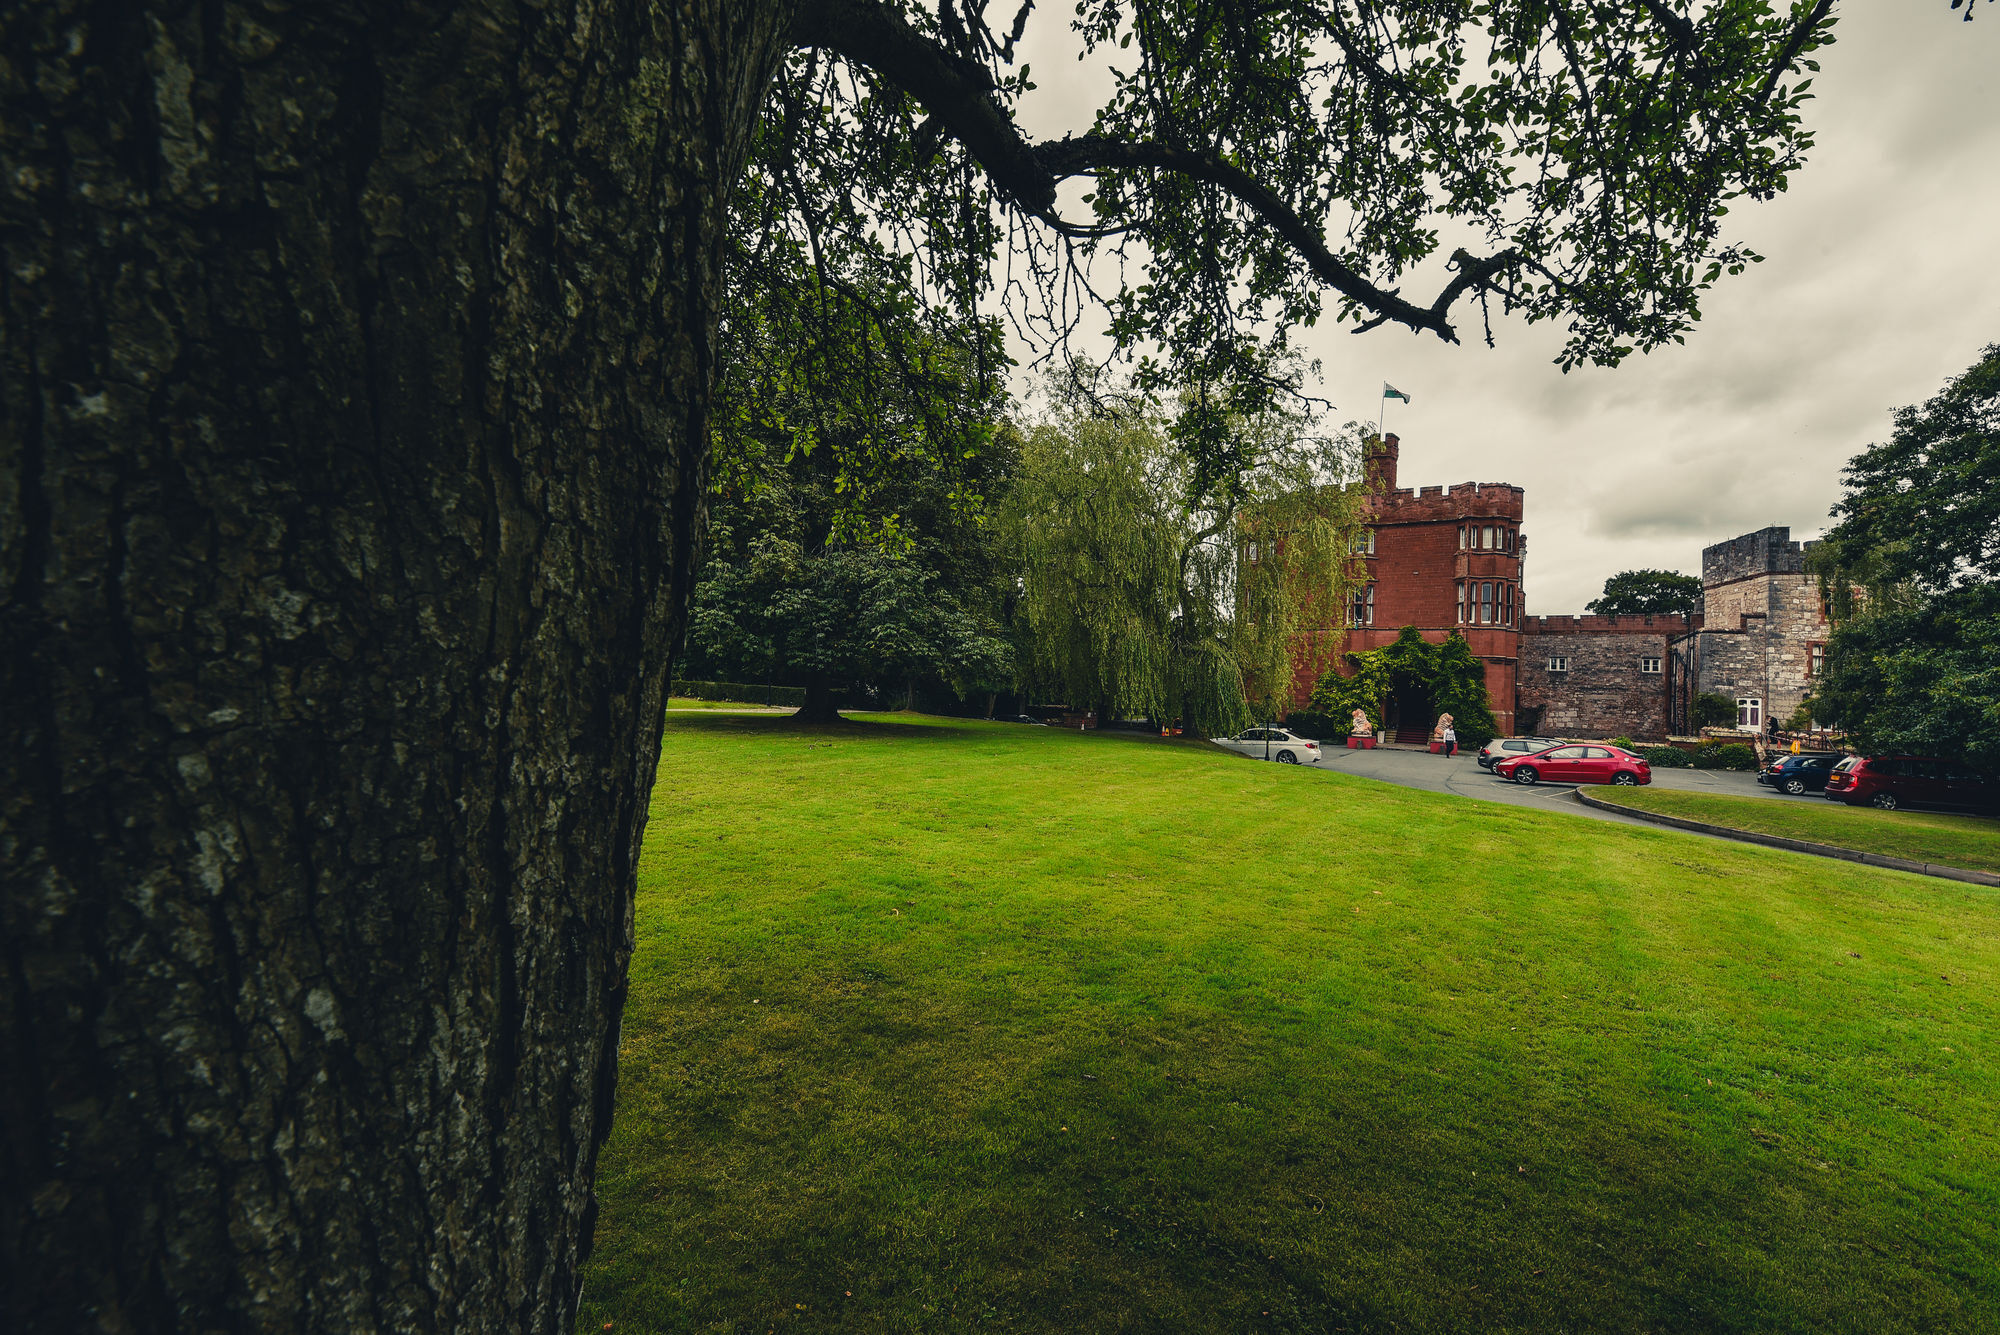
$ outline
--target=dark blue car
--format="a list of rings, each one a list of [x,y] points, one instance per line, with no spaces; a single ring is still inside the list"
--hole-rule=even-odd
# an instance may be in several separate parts
[[[1758,774],[1758,783],[1772,786],[1787,794],[1796,795],[1824,791],[1833,766],[1845,757],[1838,753],[1802,753],[1795,755],[1782,755]]]

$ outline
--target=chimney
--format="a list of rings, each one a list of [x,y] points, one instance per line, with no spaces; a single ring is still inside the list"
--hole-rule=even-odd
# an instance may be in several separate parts
[[[1371,439],[1364,450],[1364,477],[1370,491],[1388,492],[1396,490],[1399,452],[1399,438],[1394,432],[1381,437]]]

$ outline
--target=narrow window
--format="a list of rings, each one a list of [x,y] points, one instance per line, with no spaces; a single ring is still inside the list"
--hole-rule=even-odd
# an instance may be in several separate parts
[[[1809,647],[1808,676],[1817,678],[1823,675],[1825,671],[1825,646],[1821,644],[1814,644]]]
[[[1371,584],[1366,589],[1366,624],[1372,625],[1374,621],[1375,587]]]
[[[1481,584],[1481,599],[1482,603],[1481,622],[1485,624],[1491,624],[1494,619],[1494,586],[1490,581]]]
[[[1514,586],[1509,583],[1502,585],[1502,624],[1510,626],[1514,624]]]
[[[1254,565],[1258,563],[1259,559],[1259,545],[1255,542],[1251,542],[1248,546],[1248,560],[1250,564]]]
[[[1456,582],[1456,616],[1458,624],[1464,624],[1466,620],[1466,582],[1462,580]]]

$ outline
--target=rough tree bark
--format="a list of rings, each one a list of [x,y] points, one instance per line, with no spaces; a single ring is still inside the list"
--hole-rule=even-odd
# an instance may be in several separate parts
[[[551,0],[547,5],[35,1],[0,11],[0,936],[0,1325],[11,1331],[568,1331],[592,1213],[591,1174],[609,1116],[636,860],[699,505],[723,207],[790,21],[786,0]]]

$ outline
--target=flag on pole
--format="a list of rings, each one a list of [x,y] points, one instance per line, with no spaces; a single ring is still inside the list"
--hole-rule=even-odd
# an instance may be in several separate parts
[[[1390,385],[1385,381],[1383,385],[1383,396],[1385,400],[1392,397],[1400,399],[1407,404],[1411,401],[1409,395]]]

